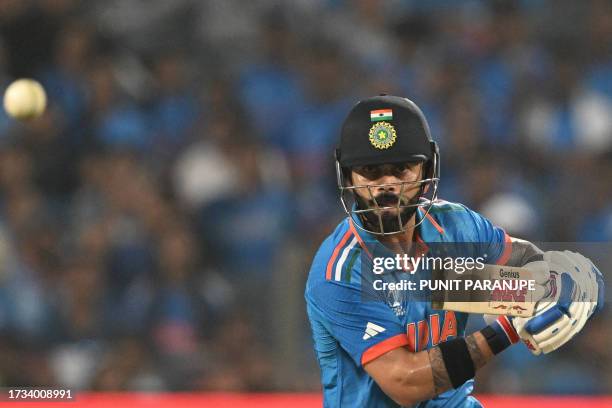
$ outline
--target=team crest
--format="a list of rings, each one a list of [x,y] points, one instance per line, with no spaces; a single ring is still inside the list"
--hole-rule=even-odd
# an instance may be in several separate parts
[[[395,142],[397,137],[395,128],[390,123],[383,121],[374,124],[371,128],[369,132],[369,138],[370,142],[375,148],[380,149],[386,149],[392,146]]]

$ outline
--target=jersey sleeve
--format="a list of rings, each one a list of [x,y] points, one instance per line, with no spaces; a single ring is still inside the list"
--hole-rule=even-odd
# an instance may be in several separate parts
[[[493,225],[487,218],[476,212],[466,208],[467,214],[474,226],[474,241],[478,243],[478,252],[477,256],[483,256],[488,260],[487,263],[494,263],[500,265],[505,265],[508,261],[510,257],[512,249],[512,243],[509,235],[501,228]]]
[[[312,288],[309,294],[309,310],[349,355],[358,366],[363,365],[394,349],[408,344],[408,339],[404,327],[388,305],[382,300],[362,299],[360,286],[333,281],[325,281]]]

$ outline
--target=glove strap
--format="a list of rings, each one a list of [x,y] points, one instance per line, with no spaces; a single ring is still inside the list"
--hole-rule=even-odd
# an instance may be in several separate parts
[[[499,353],[511,345],[516,343],[519,341],[519,337],[516,331],[513,327],[509,319],[505,316],[500,316],[494,323],[481,330],[481,332],[486,340],[493,354],[497,354]]]

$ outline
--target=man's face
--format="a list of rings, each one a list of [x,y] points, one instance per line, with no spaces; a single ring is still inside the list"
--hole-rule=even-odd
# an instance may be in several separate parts
[[[405,205],[414,204],[421,188],[416,182],[422,180],[423,162],[406,162],[397,164],[369,165],[356,167],[351,170],[351,182],[353,186],[359,187],[354,190],[359,209],[373,209],[379,207],[393,207],[399,205]],[[403,225],[411,218],[415,211],[415,207],[407,207],[401,208],[397,207],[371,211],[363,213],[367,220],[376,230],[380,230],[380,221],[382,221],[384,232],[397,231],[401,229],[399,223]]]

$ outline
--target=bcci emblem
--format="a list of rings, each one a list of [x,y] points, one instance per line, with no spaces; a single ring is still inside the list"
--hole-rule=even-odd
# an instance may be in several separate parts
[[[370,142],[375,148],[380,149],[386,149],[392,146],[395,142],[397,137],[395,128],[389,123],[384,121],[374,123],[369,132],[369,138]]]

